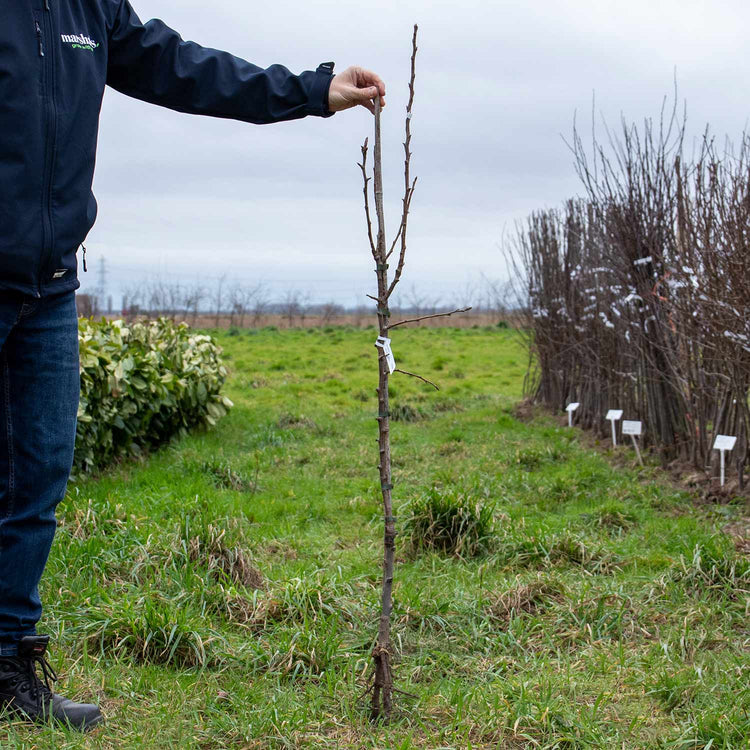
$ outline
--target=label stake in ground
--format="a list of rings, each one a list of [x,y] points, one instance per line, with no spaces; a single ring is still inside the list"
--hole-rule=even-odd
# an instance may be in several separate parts
[[[720,485],[723,487],[725,483],[725,452],[733,450],[737,440],[736,436],[717,435],[713,447],[720,452]]]
[[[610,409],[607,413],[605,419],[611,421],[612,435],[612,440],[613,446],[617,446],[616,437],[616,421],[620,420],[623,414],[623,410]]]
[[[568,413],[568,426],[572,428],[572,415],[575,410],[580,406],[579,402],[570,402],[566,408],[566,410]]]
[[[630,435],[638,458],[639,464],[643,466],[643,462],[636,437],[642,434],[642,421],[624,420],[622,424],[622,435]]]

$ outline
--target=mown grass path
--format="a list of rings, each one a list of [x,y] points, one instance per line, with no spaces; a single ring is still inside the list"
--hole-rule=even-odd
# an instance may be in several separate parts
[[[103,703],[107,726],[84,738],[59,729],[7,725],[0,729],[1,748],[646,748],[750,748],[750,564],[720,529],[749,511],[738,504],[698,509],[687,496],[655,481],[656,469],[622,470],[580,444],[577,433],[543,417],[525,425],[511,416],[520,392],[527,356],[511,332],[496,330],[416,329],[393,336],[397,363],[440,382],[441,392],[399,375],[393,385],[395,494],[403,523],[409,518],[408,502],[434,499],[491,512],[491,532],[470,559],[423,550],[404,534],[395,587],[396,673],[399,687],[417,698],[401,697],[399,717],[390,727],[372,727],[359,704],[376,627],[382,544],[382,519],[376,468],[375,330],[326,330],[221,333],[231,377],[226,392],[237,406],[218,428],[167,447],[143,463],[131,463],[71,487],[42,592],[47,608],[42,629],[54,637],[53,664],[64,674],[59,691]]]

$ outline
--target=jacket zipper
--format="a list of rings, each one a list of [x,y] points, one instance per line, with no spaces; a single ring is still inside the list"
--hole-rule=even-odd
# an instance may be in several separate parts
[[[42,30],[39,23],[35,19],[35,24],[37,37],[39,57],[43,58],[45,56],[43,42],[42,34]]]
[[[56,109],[54,97],[54,55],[52,23],[49,0],[45,0],[45,11],[43,20],[44,30],[35,19],[39,53],[42,59],[43,77],[43,98],[45,110],[45,160],[42,201],[43,245],[38,275],[36,296],[41,297],[45,270],[49,262],[54,245],[54,237],[51,210],[52,176],[53,171],[56,122]],[[51,54],[45,54],[44,40],[45,36],[49,41]]]

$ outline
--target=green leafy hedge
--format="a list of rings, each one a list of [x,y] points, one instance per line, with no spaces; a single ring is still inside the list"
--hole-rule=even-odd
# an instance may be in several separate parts
[[[220,359],[221,349],[210,336],[195,333],[185,324],[175,324],[165,319],[129,325],[121,321],[81,319],[79,323],[81,394],[78,416],[75,468],[76,473],[102,468],[117,458],[139,454],[174,437],[186,434],[190,428],[204,424],[213,425],[226,413],[233,403],[219,393],[228,375]]]

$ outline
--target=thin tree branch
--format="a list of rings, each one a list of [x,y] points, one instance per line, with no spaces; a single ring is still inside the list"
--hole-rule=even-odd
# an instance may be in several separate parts
[[[361,148],[362,156],[362,163],[358,165],[362,171],[363,179],[364,208],[366,217],[368,237],[373,256],[377,262],[376,249],[372,232],[372,224],[369,205],[369,197],[368,184],[370,179],[367,175],[366,170],[366,166],[368,143],[368,137]]]
[[[404,227],[403,217],[402,215],[401,223],[398,231],[396,236],[393,241],[389,250],[386,256],[386,259],[390,258],[393,252],[398,241],[401,237]],[[410,205],[411,200],[417,180],[417,178],[415,177],[409,192],[409,196],[408,203]]]
[[[396,322],[387,326],[388,330],[409,323],[421,321],[427,319],[450,316],[454,314],[470,311],[473,307],[466,307],[447,312],[427,315],[418,317],[413,319],[408,319]]]
[[[409,97],[405,122],[405,134],[404,149],[405,153],[404,168],[404,188],[403,207],[399,233],[401,240],[399,259],[393,280],[388,289],[387,298],[389,297],[400,280],[404,265],[406,248],[408,216],[413,190],[413,184],[410,177],[410,159],[411,155],[410,148],[411,135],[410,128],[415,87],[417,42],[417,34],[418,28],[415,23],[412,41],[411,69],[409,87]]]
[[[385,224],[383,194],[382,173],[382,155],[381,136],[380,107],[379,100],[376,104],[375,131],[374,158],[374,168],[373,172],[376,215],[378,225],[376,247],[373,253],[376,263],[385,263]]]
[[[417,374],[402,370],[397,368],[393,371],[403,374],[416,378],[434,387],[436,390],[440,390],[436,384],[429,380]]]

